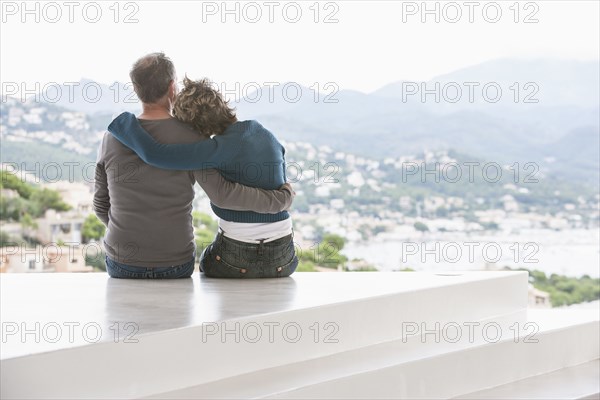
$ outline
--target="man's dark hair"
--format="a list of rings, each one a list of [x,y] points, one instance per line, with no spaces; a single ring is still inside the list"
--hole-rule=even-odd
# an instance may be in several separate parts
[[[175,67],[171,61],[163,52],[147,54],[135,62],[130,72],[130,78],[133,84],[134,91],[143,103],[154,103],[167,94],[170,83],[176,79]]]

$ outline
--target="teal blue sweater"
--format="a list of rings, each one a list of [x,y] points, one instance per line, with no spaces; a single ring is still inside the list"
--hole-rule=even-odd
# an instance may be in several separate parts
[[[108,131],[124,145],[130,148],[146,163],[162,169],[183,170],[217,169],[226,179],[248,186],[271,190],[278,189],[286,182],[285,169],[285,149],[278,141],[273,134],[256,121],[240,121],[233,124],[222,134],[206,140],[191,144],[165,144],[157,142],[149,133],[142,128],[136,116],[125,111],[110,123]],[[220,218],[229,221],[246,223],[255,222],[275,222],[289,218],[289,213],[285,211],[275,214],[263,214],[250,211],[238,211],[219,208],[211,203],[211,207]]]

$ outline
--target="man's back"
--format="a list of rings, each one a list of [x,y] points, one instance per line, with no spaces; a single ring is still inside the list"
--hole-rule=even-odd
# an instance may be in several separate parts
[[[193,186],[195,181],[193,172],[187,171],[162,170],[146,164],[132,151],[116,140],[110,133],[106,133],[100,149],[96,174],[96,195],[94,201],[94,207],[100,215],[105,211],[107,230],[104,242],[107,255],[115,261],[126,264],[145,267],[161,267],[184,264],[192,258],[194,250],[194,236],[191,213],[194,194]],[[190,143],[201,140],[200,136],[175,118],[159,120],[140,120],[145,129],[157,140],[163,143]]]

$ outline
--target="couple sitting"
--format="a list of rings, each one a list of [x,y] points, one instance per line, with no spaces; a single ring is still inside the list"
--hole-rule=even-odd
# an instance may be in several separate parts
[[[107,271],[112,278],[181,278],[193,275],[195,260],[195,244],[191,212],[194,195],[193,185],[197,182],[210,198],[212,209],[219,218],[219,229],[213,242],[206,247],[200,258],[200,270],[208,277],[235,278],[264,278],[289,276],[296,269],[298,262],[293,244],[292,221],[288,211],[295,194],[285,178],[285,149],[270,132],[255,121],[237,121],[234,111],[208,80],[194,81],[185,78],[183,90],[178,94],[174,64],[163,53],[152,53],[135,62],[130,74],[134,89],[142,103],[142,113],[137,117],[130,113],[120,114],[110,125],[99,150],[95,178],[94,211],[107,228],[104,240]]]

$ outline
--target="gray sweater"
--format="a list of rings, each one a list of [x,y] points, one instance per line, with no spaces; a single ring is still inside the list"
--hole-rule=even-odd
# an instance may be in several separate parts
[[[277,213],[290,207],[293,200],[293,192],[287,188],[271,191],[248,187],[225,180],[217,170],[188,171],[162,170],[144,163],[134,152],[123,145],[107,132],[104,136],[98,155],[95,177],[94,212],[107,227],[103,245],[108,257],[120,263],[144,267],[163,267],[183,264],[192,258],[194,250],[194,236],[191,212],[194,195],[193,184],[198,182],[212,202],[219,207],[235,210],[249,210],[262,213]],[[192,143],[203,139],[186,125],[173,118],[160,120],[140,120],[144,128],[160,143]]]

